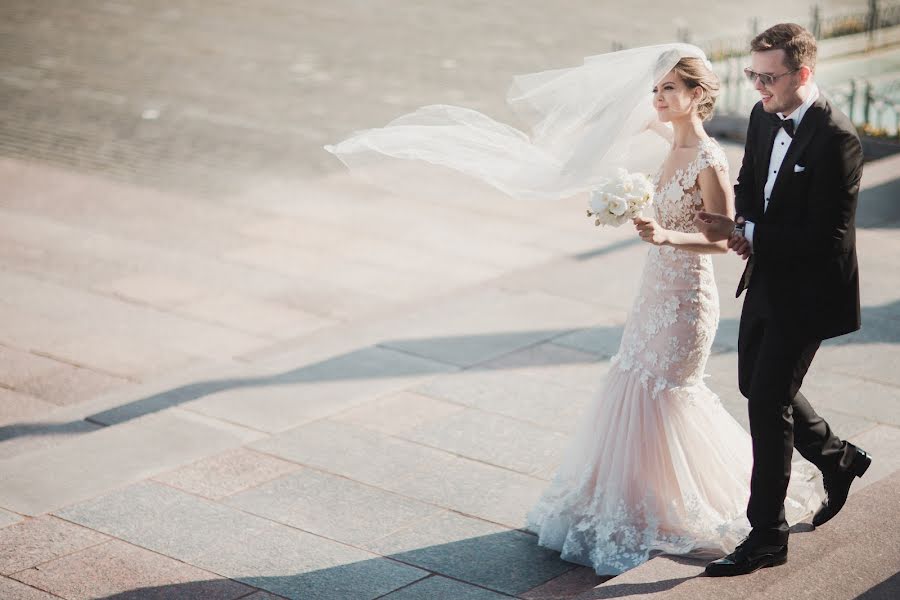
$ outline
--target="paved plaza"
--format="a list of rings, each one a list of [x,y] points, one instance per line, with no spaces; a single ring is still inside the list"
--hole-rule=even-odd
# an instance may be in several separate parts
[[[900,590],[900,267],[899,157],[868,163],[857,217],[864,329],[823,345],[803,389],[838,433],[874,454],[875,461],[834,526],[797,531],[789,565],[726,584],[698,577],[699,565],[662,558],[608,581],[541,548],[523,526],[525,513],[548,482],[577,420],[602,381],[619,340],[647,249],[629,229],[597,229],[584,215],[583,200],[529,204],[428,180],[402,194],[387,194],[348,177],[321,145],[430,101],[451,101],[505,117],[502,97],[509,74],[560,65],[608,48],[621,31],[633,31],[636,44],[670,40],[673,14],[694,15],[688,2],[672,2],[657,16],[639,3],[625,11],[580,1],[548,23],[544,2],[393,4],[340,1],[295,10],[289,1],[267,0],[251,10],[239,2],[64,2],[10,0],[0,5],[0,537],[0,599],[74,599],[555,600],[612,598],[767,598],[772,596],[885,599]],[[723,311],[707,383],[745,427],[747,408],[736,386],[739,260],[732,255],[714,258]],[[737,13],[737,2],[696,13],[698,33]],[[734,176],[743,148],[725,143]],[[727,35],[742,35],[748,19],[734,18]]]

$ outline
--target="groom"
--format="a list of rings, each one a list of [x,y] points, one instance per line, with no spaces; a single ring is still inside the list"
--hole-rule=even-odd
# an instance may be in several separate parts
[[[733,553],[706,566],[709,576],[739,575],[786,562],[789,530],[784,509],[793,447],[822,471],[827,498],[813,517],[813,525],[820,526],[839,513],[854,477],[862,476],[872,460],[864,451],[838,438],[798,390],[822,340],[855,331],[860,327],[859,281],[855,244],[855,213],[863,160],[859,139],[852,122],[821,95],[813,79],[817,52],[814,36],[797,24],[778,24],[758,35],[751,43],[751,66],[744,71],[762,97],[751,112],[743,161],[735,188],[736,220],[704,212],[697,213],[696,226],[712,241],[728,239],[728,246],[748,261],[736,294],[747,290],[740,322],[738,346],[740,392],[747,398],[754,459],[747,515],[753,530]]]

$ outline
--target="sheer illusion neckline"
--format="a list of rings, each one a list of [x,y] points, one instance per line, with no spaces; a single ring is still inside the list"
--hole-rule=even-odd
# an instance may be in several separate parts
[[[690,171],[692,166],[700,160],[706,147],[713,146],[715,142],[711,136],[700,140],[697,146],[697,152],[693,159],[687,163],[684,167],[675,169],[670,177],[668,177],[663,185],[662,177],[665,161],[661,164],[656,176],[655,189],[657,195],[661,194],[665,191],[674,183],[681,180],[688,171]]]

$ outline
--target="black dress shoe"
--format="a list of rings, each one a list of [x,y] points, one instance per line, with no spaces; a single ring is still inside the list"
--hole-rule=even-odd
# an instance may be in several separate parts
[[[707,565],[705,570],[705,574],[712,577],[729,576],[748,574],[760,569],[785,564],[787,560],[788,545],[763,545],[751,542],[747,539],[739,545],[734,552]]]
[[[812,524],[817,527],[822,525],[839,513],[845,503],[852,483],[855,477],[861,477],[866,471],[871,463],[872,459],[865,451],[854,447],[854,452],[850,466],[847,470],[834,474],[823,476],[823,482],[824,488],[827,496],[813,518]]]

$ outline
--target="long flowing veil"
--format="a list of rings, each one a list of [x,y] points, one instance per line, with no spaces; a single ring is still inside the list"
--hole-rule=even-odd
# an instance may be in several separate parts
[[[651,172],[660,164],[667,147],[665,139],[647,127],[658,120],[650,98],[653,86],[684,56],[706,58],[698,47],[678,43],[643,47],[587,57],[580,66],[515,76],[506,100],[530,129],[530,134],[470,109],[442,104],[425,106],[392,121],[384,127],[360,131],[338,144],[324,146],[352,171],[376,181],[398,160],[444,167],[474,178],[516,198],[564,198],[592,188],[620,167],[633,171]]]

